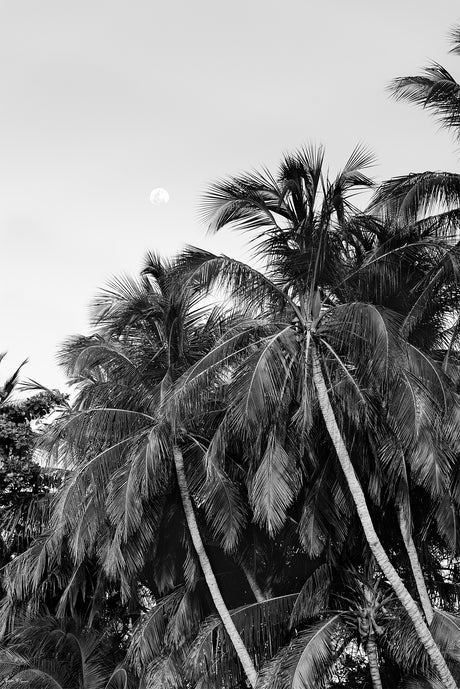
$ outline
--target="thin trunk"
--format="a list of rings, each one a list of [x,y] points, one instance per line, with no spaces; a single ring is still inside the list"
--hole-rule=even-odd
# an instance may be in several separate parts
[[[425,616],[428,625],[431,624],[433,617],[433,610],[424,578],[416,548],[412,537],[411,528],[407,521],[406,517],[402,508],[398,508],[398,513],[399,523],[401,532],[410,563],[413,575],[416,585],[419,597]]]
[[[375,639],[375,634],[371,632],[369,635],[366,645],[366,653],[368,658],[369,666],[373,689],[382,689],[382,685],[380,673],[379,669],[378,654],[377,647]]]
[[[190,535],[202,569],[203,574],[215,606],[251,686],[255,687],[257,679],[257,673],[252,660],[237,630],[222,596],[200,535],[185,474],[182,451],[175,445],[173,451],[176,473],[184,511]]]
[[[332,407],[316,350],[312,346],[313,370],[313,377],[323,418],[327,429],[334,446],[351,494],[353,498],[362,527],[370,548],[377,562],[392,588],[411,619],[417,634],[441,680],[447,689],[458,689],[444,658],[434,640],[417,605],[410,595],[399,575],[391,563],[376,533],[366,502],[365,496],[356,474],[337,423]]]
[[[242,561],[241,566],[244,573],[253,594],[257,602],[261,603],[265,601],[267,597],[263,592],[259,586],[256,580],[254,575],[246,564]]]

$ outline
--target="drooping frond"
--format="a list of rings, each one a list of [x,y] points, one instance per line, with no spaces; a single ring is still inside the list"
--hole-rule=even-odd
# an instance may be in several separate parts
[[[381,637],[381,645],[391,657],[408,673],[431,677],[432,671],[429,659],[406,613],[400,611],[390,624],[385,625],[384,631]],[[434,639],[441,651],[451,662],[458,663],[460,658],[460,622],[458,617],[442,610],[434,610],[434,616],[430,629]]]
[[[182,670],[183,658],[174,651],[165,652],[165,653],[150,663],[145,669],[145,677],[141,686],[147,689],[157,689],[161,687],[165,689],[185,689],[187,682],[183,675]]]
[[[151,611],[141,616],[133,631],[127,654],[127,663],[134,668],[139,675],[143,673],[149,664],[162,654],[164,647],[167,627],[170,620],[176,612],[185,593],[184,588],[182,586],[157,602]]]
[[[132,591],[137,578],[154,551],[158,536],[158,531],[164,507],[164,498],[143,502],[143,514],[138,526],[126,539],[125,535],[126,531],[124,522],[119,523],[114,529],[108,529],[104,535],[104,539],[99,547],[98,556],[102,569],[108,576],[112,580],[120,583],[123,602],[127,602],[132,595]]]
[[[105,689],[128,689],[128,675],[125,669],[121,667],[116,669],[115,669],[104,688]]]
[[[293,393],[292,379],[294,366],[298,365],[299,344],[297,340],[295,330],[290,326],[275,326],[274,332],[259,341],[235,369],[228,390],[228,394],[231,401],[227,414],[229,427],[234,431],[238,432],[245,428],[245,432],[252,433],[260,428],[260,424],[274,421],[281,415]]]
[[[181,255],[180,260],[181,270],[185,272],[185,278],[194,288],[207,292],[213,289],[219,291],[224,290],[229,299],[244,311],[254,311],[258,313],[271,312],[275,311],[278,319],[284,311],[294,313],[297,307],[285,289],[275,281],[269,279],[265,274],[242,262],[224,255],[218,255],[193,247],[187,247]]]
[[[267,442],[265,451],[260,463],[251,481],[249,496],[254,515],[254,521],[266,529],[271,536],[276,535],[283,526],[287,517],[287,511],[297,496],[300,488],[300,474],[294,456],[286,451],[275,432],[271,431]]]
[[[354,302],[341,305],[327,311],[321,320],[318,329],[318,333],[335,351],[342,360],[345,367],[352,366],[353,377],[367,388],[376,384],[383,384],[388,381],[389,369],[393,360],[401,355],[401,346],[399,332],[402,320],[398,314],[387,309],[367,303]]]
[[[460,205],[460,178],[459,174],[440,171],[426,171],[421,173],[413,173],[388,180],[382,183],[375,194],[368,209],[371,212],[382,212],[410,223],[417,221],[433,212],[448,211],[457,211]],[[439,226],[439,230],[446,226],[445,222]]]
[[[460,124],[460,113],[458,102],[460,91],[460,87],[454,78],[443,66],[436,62],[432,62],[429,66],[424,69],[422,75],[397,78],[390,85],[389,90],[397,100],[404,100],[412,104],[422,107],[435,116],[440,123],[449,129],[453,129],[455,136],[459,136],[458,128]]]
[[[278,363],[285,369],[285,359],[282,355],[282,344],[275,345],[279,335],[280,325],[265,320],[243,319],[215,344],[213,348],[176,381],[168,400],[166,410],[171,404],[171,413],[178,414],[195,415],[204,409],[207,400],[216,398],[216,390],[222,390],[223,385],[227,385],[226,396],[230,398],[238,393],[232,389],[233,382],[236,378],[235,373],[239,366],[246,367],[248,373],[246,380],[251,378],[248,364],[252,361],[261,360],[257,370],[261,376],[265,357],[269,356],[271,375],[265,379],[265,386],[273,385],[273,376],[280,376],[280,371],[276,372],[271,368],[275,362],[275,358],[279,359]],[[288,342],[293,338],[286,332],[280,335],[287,350],[291,347]],[[242,400],[242,389],[238,396],[244,410],[248,409],[247,403]],[[253,384],[250,389],[254,390],[254,384],[262,385],[262,380],[252,379]],[[234,386],[241,387],[239,379]],[[268,350],[272,348],[273,356]],[[270,347],[271,342],[275,347]]]
[[[454,246],[444,246],[439,241],[438,246],[440,250],[445,249],[444,255],[439,256],[439,260],[435,260],[431,269],[427,266],[424,277],[416,286],[417,296],[405,318],[402,330],[404,336],[410,335],[414,330],[429,313],[433,306],[439,303],[445,303],[447,312],[456,313],[455,305],[458,301],[460,266],[460,246],[457,241]]]
[[[247,520],[247,510],[240,492],[223,468],[209,462],[205,480],[200,488],[199,497],[203,502],[207,522],[211,531],[217,540],[228,553],[234,551],[240,541],[243,529]]]
[[[259,677],[258,686],[262,689],[316,689],[320,687],[324,687],[332,672],[334,665],[351,635],[343,621],[340,613],[327,617],[314,625],[303,631],[275,656],[262,670]]]
[[[332,573],[330,564],[322,564],[317,567],[313,573],[305,582],[295,602],[292,612],[290,622],[290,627],[295,628],[306,620],[317,616],[328,607],[329,592],[331,584],[331,575]]]
[[[287,623],[297,594],[291,594],[244,606],[230,613],[248,651],[255,656],[257,664],[262,664],[266,658],[271,657],[286,640],[287,634]],[[235,687],[241,679],[241,668],[237,660],[235,652],[223,629],[221,621],[216,618],[210,618],[202,627],[190,650],[186,664],[187,671],[193,682],[205,677],[208,685],[217,682],[225,687]]]
[[[431,629],[433,636],[442,653],[455,662],[460,663],[460,616],[438,609],[435,610]]]
[[[289,216],[289,211],[274,180],[263,174],[254,173],[242,177],[219,181],[213,184],[204,195],[201,206],[201,214],[210,231],[215,232],[229,225],[236,229],[242,229],[246,231],[277,229],[279,220]]]

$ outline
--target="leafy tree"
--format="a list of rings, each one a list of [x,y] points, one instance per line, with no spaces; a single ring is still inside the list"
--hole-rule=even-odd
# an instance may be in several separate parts
[[[40,533],[47,521],[50,496],[60,483],[62,476],[62,470],[48,468],[39,464],[35,455],[36,441],[40,434],[39,424],[51,411],[65,404],[65,396],[57,391],[46,390],[25,399],[14,400],[14,394],[19,385],[22,365],[7,380],[0,389],[0,513],[2,540],[2,556],[5,561],[14,553],[20,552]]]

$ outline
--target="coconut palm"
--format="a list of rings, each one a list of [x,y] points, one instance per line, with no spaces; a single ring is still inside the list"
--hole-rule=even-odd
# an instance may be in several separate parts
[[[222,549],[230,554],[237,544],[246,521],[246,512],[237,488],[223,469],[203,466],[203,419],[198,416],[191,424],[163,413],[163,399],[176,378],[203,355],[218,335],[225,320],[217,309],[208,313],[198,305],[191,292],[179,288],[168,277],[169,266],[150,255],[141,283],[125,279],[117,280],[97,301],[95,319],[97,334],[88,338],[77,338],[66,347],[63,357],[80,390],[70,413],[57,422],[53,434],[55,448],[62,441],[64,455],[60,458],[72,473],[57,498],[48,534],[34,547],[37,553],[27,553],[10,567],[10,600],[38,588],[50,565],[60,563],[63,543],[72,557],[76,572],[88,558],[98,559],[104,575],[119,582],[125,600],[132,596],[136,580],[150,560],[159,563],[154,576],[160,594],[177,583],[174,572],[168,571],[168,562],[182,561],[184,575],[194,587],[201,568],[213,602],[235,647],[250,682],[255,683],[256,671],[225,604],[199,530],[189,484],[191,480],[197,507],[203,506],[209,531]],[[167,558],[158,549],[162,546],[161,528],[179,510],[185,517],[186,529],[182,518],[175,522],[179,528],[162,545],[170,550]],[[33,577],[26,564],[37,565]]]
[[[360,275],[362,281],[368,280],[383,251],[369,255],[378,239],[378,223],[358,213],[349,199],[358,189],[372,186],[364,171],[373,159],[362,149],[355,150],[340,174],[332,182],[323,175],[323,150],[306,149],[283,160],[277,179],[267,173],[249,175],[216,184],[205,197],[204,212],[214,232],[228,226],[254,233],[255,253],[261,265],[261,271],[228,258],[190,249],[185,264],[194,285],[227,287],[231,298],[255,312],[262,324],[271,323],[271,329],[233,365],[228,408],[208,452],[208,458],[225,448],[225,438],[239,436],[247,447],[246,456],[253,476],[251,498],[257,520],[276,532],[298,494],[300,472],[318,431],[313,419],[326,431],[340,465],[371,551],[413,623],[419,637],[445,685],[455,687],[454,680],[418,608],[389,559],[378,536],[352,458],[359,455],[359,447],[353,447],[353,433],[364,426],[372,434],[381,419],[376,409],[390,398],[392,409],[399,409],[399,421],[406,420],[411,443],[417,434],[410,422],[421,395],[426,406],[432,402],[421,379],[441,384],[435,365],[401,336],[402,314],[375,303],[357,300],[351,288],[351,277]],[[203,386],[203,379],[214,374],[219,358],[228,362],[230,349],[228,342],[215,349],[180,380],[172,399],[178,404]],[[275,482],[276,510],[269,501],[257,502],[269,480]],[[405,252],[404,261],[411,258],[411,249]],[[404,263],[398,254],[399,270]]]

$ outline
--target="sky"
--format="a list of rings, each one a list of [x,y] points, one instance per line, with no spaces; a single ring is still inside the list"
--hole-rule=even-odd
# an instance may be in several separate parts
[[[0,382],[27,356],[24,375],[61,390],[66,382],[55,361],[59,345],[70,335],[88,331],[88,304],[114,274],[137,274],[148,249],[168,257],[187,243],[244,259],[244,238],[227,232],[210,238],[198,217],[199,198],[213,180],[266,165],[274,171],[282,154],[308,143],[324,143],[330,173],[338,171],[358,142],[372,148],[378,161],[373,173],[377,179],[428,169],[457,170],[460,153],[450,136],[422,111],[391,100],[385,88],[392,78],[416,73],[432,59],[440,62],[460,79],[460,58],[448,54],[448,30],[460,21],[460,6],[456,0],[331,0],[324,2],[309,0],[233,0],[227,3],[211,0],[0,0],[0,351],[9,350],[0,370]],[[148,200],[151,189],[164,187],[170,194],[169,204],[153,206]]]

